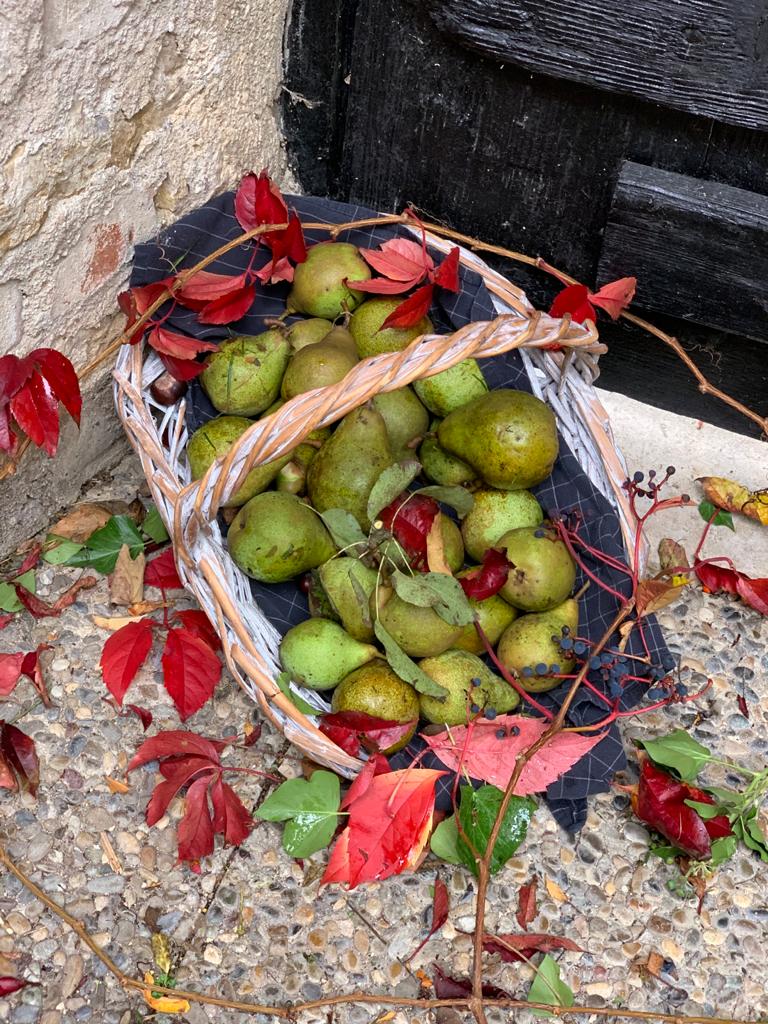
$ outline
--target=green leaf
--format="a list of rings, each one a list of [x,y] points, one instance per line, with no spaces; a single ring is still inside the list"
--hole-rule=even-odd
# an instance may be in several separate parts
[[[156,506],[153,504],[149,509],[142,524],[142,529],[145,535],[156,543],[162,543],[168,540],[169,536],[164,523]]]
[[[756,852],[763,861],[768,861],[768,843],[756,816],[757,812],[755,807],[751,807],[750,817],[737,819],[732,826],[735,833],[748,848]]]
[[[42,559],[49,564],[56,565],[64,564],[69,559],[82,549],[83,544],[49,534],[45,543]]]
[[[126,515],[112,516],[105,526],[95,531],[87,540],[85,546],[64,563],[70,566],[91,568],[105,575],[113,571],[122,546],[127,545],[134,560],[144,549],[144,541],[133,519]]]
[[[370,492],[367,507],[368,518],[373,522],[381,510],[390,504],[397,496],[402,493],[421,471],[421,464],[415,460],[407,460],[387,467],[379,476]]]
[[[504,794],[496,787],[486,784],[476,790],[469,786],[462,787],[458,815],[463,831],[480,856],[484,855]],[[495,874],[502,868],[526,837],[528,825],[537,805],[532,798],[513,796],[506,812],[491,856],[490,873]],[[477,874],[477,867],[473,851],[460,833],[457,840],[457,848],[463,862],[473,873]]]
[[[527,997],[530,1002],[543,1003],[561,1007],[571,1007],[574,1002],[574,994],[568,985],[561,979],[559,965],[550,955],[546,954],[536,969],[536,975],[532,983]],[[541,1017],[551,1017],[554,1015],[548,1011],[533,1009],[532,1014]]]
[[[711,868],[717,867],[732,857],[735,852],[737,845],[737,838],[734,834],[714,840],[711,845],[711,854],[708,863]]]
[[[724,808],[741,807],[743,802],[741,794],[734,790],[712,786],[706,786],[706,792],[715,797],[720,807]]]
[[[655,764],[673,769],[683,781],[691,782],[696,778],[699,772],[713,757],[708,749],[693,739],[685,730],[678,729],[667,735],[654,740],[639,740],[640,744],[647,752]]]
[[[358,543],[367,543],[367,539],[363,533],[355,517],[346,510],[337,508],[327,510],[320,515],[332,537],[335,544],[342,549]]]
[[[386,660],[392,669],[400,678],[409,683],[419,692],[436,697],[445,697],[448,691],[433,680],[406,654],[378,619],[374,624],[374,631],[377,638],[384,648]]]
[[[695,810],[699,816],[704,820],[712,819],[722,813],[722,809],[716,805],[700,802],[695,800],[685,799],[684,803]]]
[[[297,694],[290,688],[290,677],[287,672],[280,672],[276,678],[276,684],[280,690],[296,707],[301,713],[315,716],[319,714],[318,709],[312,706]]]
[[[293,857],[307,857],[328,845],[333,837],[338,823],[340,797],[340,784],[338,776],[330,772],[320,770],[315,772],[309,780],[297,778],[284,782],[254,811],[257,817],[270,821],[288,821],[283,834],[283,848]]]
[[[399,597],[408,603],[421,607],[432,607],[439,616],[445,621],[455,625],[466,625],[474,622],[474,614],[469,602],[458,580],[444,573],[429,572],[408,576],[397,569],[392,575],[392,583]]]
[[[662,843],[656,843],[649,846],[648,854],[659,858],[667,863],[675,861],[680,854],[679,849],[671,845]]]
[[[451,486],[431,485],[418,489],[415,493],[421,494],[430,497],[455,509],[460,518],[465,517],[473,507],[474,497],[467,489],[461,486]]]
[[[702,518],[708,522],[712,519],[712,525],[717,526],[725,526],[736,532],[731,513],[724,510],[719,510],[715,516],[716,507],[713,503],[707,500],[703,500],[698,507],[699,512]]]
[[[458,828],[455,815],[452,815],[439,823],[433,832],[430,842],[431,851],[436,856],[449,863],[456,864],[462,864],[462,858],[458,848]]]
[[[14,588],[13,583],[17,583],[33,594],[36,592],[36,581],[34,569],[30,569],[10,583],[4,583],[0,584],[0,611],[14,613],[22,610],[23,606],[17,597]]]

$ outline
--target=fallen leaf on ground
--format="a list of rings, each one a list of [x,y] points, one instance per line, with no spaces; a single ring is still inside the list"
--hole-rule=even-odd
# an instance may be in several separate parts
[[[16,584],[14,588],[19,600],[34,618],[53,617],[58,617],[64,610],[75,602],[80,591],[94,587],[98,580],[94,577],[83,577],[68,588],[52,603],[47,603],[38,598],[24,587]]]
[[[434,885],[432,912],[432,920],[428,934],[404,962],[407,963],[417,955],[430,939],[447,921],[450,907],[450,901],[446,884],[437,876]]]
[[[145,566],[145,558],[143,552],[132,558],[128,545],[123,544],[121,548],[113,572],[109,578],[110,603],[117,605],[129,606],[143,600],[143,581]]]
[[[658,978],[662,970],[665,959],[665,957],[659,953],[654,951],[651,951],[646,962],[640,966],[651,975]]]
[[[150,620],[143,619],[136,621],[130,621],[111,635],[107,640],[102,651],[100,666],[105,684],[118,703],[122,704],[125,694],[148,655],[153,641],[153,625]]]
[[[675,577],[679,582],[670,581],[665,579],[645,579],[640,581],[637,588],[636,611],[639,616],[652,614],[673,603],[683,595],[684,587],[688,582],[687,577]]]
[[[86,502],[76,506],[49,529],[49,533],[55,536],[78,543],[84,543],[97,530],[105,526],[112,517],[113,513],[104,504]]]
[[[92,620],[97,627],[111,631],[115,631],[130,623],[140,621],[141,615],[133,616],[131,615],[127,616],[107,617],[92,615]]]
[[[520,927],[524,929],[533,921],[537,913],[537,898],[538,876],[534,875],[530,882],[521,885],[518,894],[518,908],[516,914],[516,919]]]
[[[752,491],[737,482],[725,478],[713,477],[702,477],[697,481],[701,486],[706,499],[719,508],[731,512],[736,512],[753,519],[763,525],[768,525],[768,489]]]
[[[16,686],[21,675],[23,661],[25,657],[25,653],[9,653],[5,654],[0,654],[0,697],[8,697],[12,693]]]
[[[128,611],[131,617],[140,617],[144,615],[150,614],[155,611],[172,605],[173,601],[161,600],[142,600],[132,604],[128,607]]]
[[[558,902],[566,902],[568,898],[566,894],[560,886],[548,877],[545,881],[545,886],[551,898]]]
[[[151,986],[155,983],[154,975],[148,972],[144,974],[144,981],[149,987],[141,992],[147,1004],[158,1013],[177,1014],[187,1013],[190,1009],[190,1003],[186,999],[165,995],[153,996]]]
[[[5,997],[30,986],[36,986],[40,983],[33,982],[18,978],[9,976],[0,976],[0,997]]]
[[[0,787],[14,789],[19,788],[23,791],[28,791],[32,796],[36,795],[39,782],[39,764],[34,741],[14,725],[0,720]]]
[[[433,977],[432,981],[436,998],[442,999],[462,998],[472,994],[472,982],[468,979],[458,979],[446,974],[439,965],[433,963]],[[482,995],[488,999],[509,998],[508,992],[493,985],[485,983],[482,987]]]
[[[105,781],[110,791],[114,794],[124,794],[130,791],[130,786],[126,783],[108,776],[105,776]]]
[[[165,551],[147,563],[145,571],[144,582],[146,586],[152,586],[162,590],[183,589],[183,585],[178,575],[174,558],[173,547],[168,547]]]
[[[499,954],[505,962],[527,962],[538,952],[549,953],[559,949],[579,952],[583,952],[582,948],[569,939],[544,933],[530,933],[526,932],[521,934],[505,933],[500,933],[496,935],[486,934],[483,940],[483,948],[485,952]]]

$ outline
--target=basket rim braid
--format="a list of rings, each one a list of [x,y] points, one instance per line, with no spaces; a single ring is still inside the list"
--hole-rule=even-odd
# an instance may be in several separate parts
[[[201,480],[192,482],[184,453],[187,438],[185,398],[169,408],[154,401],[148,387],[166,369],[154,352],[145,353],[143,344],[122,346],[113,375],[116,407],[128,438],[138,456],[154,500],[171,537],[180,578],[208,616],[220,636],[227,665],[239,685],[286,738],[315,761],[351,778],[364,764],[337,747],[277,686],[279,634],[253,599],[248,580],[229,555],[216,518],[219,509],[255,465],[272,460],[299,443],[318,427],[331,424],[379,392],[394,390],[422,377],[429,377],[469,357],[487,357],[519,349],[534,394],[546,401],[556,416],[558,429],[586,474],[617,511],[628,551],[635,547],[635,527],[622,485],[628,472],[616,446],[607,415],[594,389],[599,355],[606,351],[593,324],[577,325],[567,316],[560,321],[534,310],[524,293],[472,252],[460,247],[460,261],[483,278],[498,315],[494,320],[472,322],[451,334],[419,336],[404,351],[377,355],[357,363],[340,383],[296,396],[271,415],[254,423]],[[320,714],[329,707],[318,693],[290,684]],[[427,231],[427,244],[444,253],[455,244]],[[562,350],[548,348],[557,342]]]

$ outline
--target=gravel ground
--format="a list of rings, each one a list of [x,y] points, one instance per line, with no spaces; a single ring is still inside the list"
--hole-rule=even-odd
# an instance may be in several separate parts
[[[415,996],[419,987],[416,971],[438,960],[450,974],[464,975],[469,967],[475,898],[473,882],[465,871],[428,859],[417,874],[352,891],[318,887],[325,855],[315,855],[301,867],[281,852],[278,828],[263,822],[238,851],[218,848],[200,876],[175,866],[175,823],[181,812],[180,800],[151,831],[144,822],[144,809],[156,778],[150,767],[133,773],[128,794],[111,794],[104,776],[118,777],[144,735],[136,716],[119,717],[107,702],[97,663],[107,634],[93,625],[91,615],[113,615],[103,581],[58,618],[34,622],[22,615],[1,634],[2,650],[22,650],[47,641],[47,677],[55,707],[31,706],[32,686],[23,681],[1,711],[34,737],[42,763],[39,798],[1,794],[2,836],[12,857],[41,887],[79,918],[122,968],[136,976],[151,966],[150,934],[162,930],[171,940],[179,962],[178,983],[207,993],[269,1003],[309,999],[355,989]],[[646,862],[649,833],[629,814],[627,797],[617,792],[593,799],[586,827],[574,841],[562,832],[544,808],[537,813],[523,848],[491,885],[487,921],[493,931],[515,931],[516,889],[535,872],[541,877],[539,912],[531,928],[568,936],[586,950],[561,957],[563,975],[581,1003],[667,1012],[756,1018],[768,1015],[764,938],[768,913],[765,865],[742,850],[715,877],[699,917],[695,899],[669,890],[676,870],[656,860]],[[757,770],[765,765],[768,707],[765,696],[767,622],[736,603],[694,592],[661,615],[672,647],[716,682],[702,702],[635,720],[625,733],[649,736],[682,725],[719,753]],[[101,1024],[133,1024],[140,1001],[124,991],[68,929],[12,878],[4,874],[0,894],[0,971],[42,982],[0,1003],[0,1019],[22,1024],[92,1021]],[[253,709],[226,674],[213,700],[188,723],[194,730],[214,737],[242,729]],[[178,727],[178,720],[159,682],[159,655],[154,655],[132,688],[130,700],[153,710],[157,729]],[[290,777],[300,773],[299,756],[267,725],[247,757],[257,767]],[[438,871],[452,894],[450,921],[407,967],[402,963],[423,937],[430,917],[430,888]],[[532,971],[488,958],[487,979],[519,995],[526,993]],[[355,1024],[378,1019],[373,1006],[349,1006],[303,1019]],[[73,571],[48,567],[39,572],[40,594],[57,593],[72,580]],[[248,1018],[195,1003],[184,1019],[192,1024]],[[262,783],[243,775],[236,788],[249,807],[259,801]],[[664,957],[666,974],[652,978],[643,967],[652,952]],[[130,497],[130,466],[112,495],[92,493],[87,497]],[[428,1020],[410,1012],[395,1014],[394,1024]],[[747,698],[750,721],[738,712],[737,695]]]

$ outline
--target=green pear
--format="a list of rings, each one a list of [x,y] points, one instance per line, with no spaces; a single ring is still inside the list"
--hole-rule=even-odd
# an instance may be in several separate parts
[[[384,660],[374,660],[347,675],[337,687],[332,697],[332,711],[337,712],[352,711],[361,712],[383,720],[401,722],[413,721],[413,727],[401,741],[381,751],[385,756],[403,748],[414,734],[418,725],[419,707],[418,694],[412,686],[399,678]]]
[[[444,697],[434,697],[423,693],[419,695],[420,716],[433,724],[463,725],[486,709],[505,714],[513,709],[520,703],[520,697],[513,687],[492,672],[478,656],[462,650],[448,650],[438,655],[421,660],[418,667],[448,692]]]
[[[418,439],[426,433],[429,421],[428,414],[424,407],[411,389],[407,386],[396,390],[378,394],[372,400],[373,405],[381,414],[384,419],[390,440],[391,447],[397,461],[416,458],[415,448],[409,447],[409,443]]]
[[[372,614],[376,614],[376,593],[378,593],[379,605],[378,614],[380,622],[402,649],[413,657],[429,657],[441,653],[451,647],[462,631],[463,627],[453,625],[445,621],[430,607],[419,607],[408,603],[388,588],[381,587],[372,596]]]
[[[189,440],[186,451],[192,479],[196,480],[202,478],[215,460],[223,457],[248,428],[253,425],[253,420],[237,416],[220,416],[209,421],[196,430]],[[265,490],[291,458],[290,453],[268,463],[254,467],[248,474],[242,485],[223,507],[231,508],[243,505],[252,497]]]
[[[335,554],[336,548],[320,517],[307,505],[293,494],[269,491],[257,495],[239,510],[230,526],[227,538],[230,554],[242,571],[261,582],[273,583],[286,581],[310,569],[320,565]]]
[[[475,359],[470,358],[432,376],[414,382],[413,387],[417,395],[427,408],[435,415],[443,417],[473,400],[487,393],[489,389],[478,363]]]
[[[377,572],[365,565],[356,557],[338,557],[325,562],[318,571],[321,583],[332,606],[347,632],[358,641],[370,642],[374,637],[373,623],[370,611],[370,598],[377,584]]]
[[[253,416],[267,409],[277,397],[290,354],[290,345],[284,334],[278,330],[271,330],[255,336],[239,337],[224,340],[210,358],[200,377],[201,384],[214,406],[219,412],[236,415]]]
[[[433,332],[433,325],[430,319],[425,316],[414,326],[405,328],[381,328],[387,318],[403,301],[401,297],[371,299],[362,304],[352,315],[349,322],[349,329],[355,341],[359,357],[363,359],[383,353],[403,350],[415,339],[421,335]]]
[[[317,343],[327,336],[333,329],[333,322],[322,318],[311,318],[296,321],[288,326],[286,334],[293,351],[297,352],[306,346]]]
[[[307,391],[337,383],[344,378],[349,371],[358,361],[354,345],[348,331],[342,327],[335,328],[321,341],[303,347],[291,357],[283,378],[281,388],[281,396],[287,400]]]
[[[316,690],[326,690],[336,686],[351,672],[380,655],[374,646],[353,639],[338,623],[322,618],[310,618],[289,629],[281,641],[279,652],[282,667],[294,681]]]
[[[530,526],[535,527],[543,522],[543,513],[539,504],[533,495],[527,490],[511,491],[503,491],[488,489],[474,491],[474,504],[462,522],[461,530],[466,550],[471,557],[481,563],[487,550],[495,546],[503,535],[513,529]]]
[[[518,615],[518,611],[497,594],[481,600],[472,597],[468,599],[476,620],[488,639],[491,646],[495,646],[505,629]],[[458,649],[465,650],[478,655],[485,654],[485,647],[473,623],[463,627],[462,633],[452,646]],[[469,573],[475,571],[477,567],[471,567],[456,574],[460,580]]]
[[[367,502],[371,490],[382,471],[394,463],[384,419],[375,408],[366,405],[356,408],[345,417],[332,435],[323,445],[310,465],[307,476],[308,493],[314,507],[320,512],[333,508],[344,508],[355,517],[363,530],[369,530],[370,524],[367,514]]]
[[[447,415],[438,428],[438,439],[443,448],[472,466],[489,486],[505,490],[520,490],[536,485],[550,475],[559,451],[559,444],[554,414],[544,403],[528,392],[499,388],[477,398]]]
[[[504,550],[513,566],[501,591],[502,597],[515,607],[527,612],[543,612],[561,604],[570,594],[575,583],[576,567],[567,548],[555,530],[541,526],[512,529],[501,537],[496,546]]]
[[[432,482],[444,486],[454,486],[469,483],[477,478],[477,474],[474,469],[443,449],[435,437],[426,437],[420,447],[418,456],[425,474]]]
[[[289,311],[305,313],[311,316],[332,320],[348,310],[353,310],[363,300],[363,294],[348,287],[346,280],[356,281],[369,280],[371,272],[356,246],[348,243],[327,241],[313,245],[308,251],[306,260],[296,266],[291,290],[286,304]]]
[[[282,467],[275,478],[275,489],[278,491],[298,495],[303,494],[306,488],[306,467],[302,465],[299,461],[291,460]]]
[[[497,658],[509,671],[514,672],[525,689],[532,692],[546,691],[559,685],[563,681],[546,673],[556,664],[562,674],[572,673],[576,661],[564,655],[558,640],[562,633],[563,626],[567,626],[572,634],[576,634],[578,629],[578,601],[574,598],[569,598],[561,604],[545,612],[526,614],[517,619],[504,632],[497,646]],[[540,675],[536,673],[537,667],[545,669]]]

